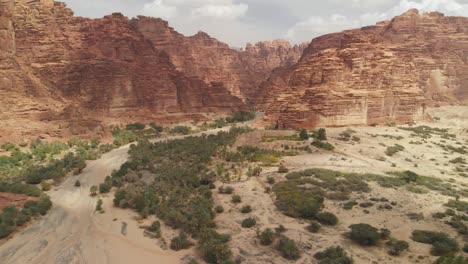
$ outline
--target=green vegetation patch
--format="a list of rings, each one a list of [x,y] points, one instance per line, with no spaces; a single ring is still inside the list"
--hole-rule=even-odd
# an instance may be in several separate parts
[[[448,234],[439,232],[420,230],[416,230],[412,232],[412,240],[421,243],[427,244],[431,244],[432,246],[430,253],[435,256],[450,256],[454,254],[459,251],[459,246],[456,240],[452,238],[450,238]]]

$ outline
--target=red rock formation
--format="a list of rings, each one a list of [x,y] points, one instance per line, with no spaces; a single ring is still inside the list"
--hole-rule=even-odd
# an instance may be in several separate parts
[[[468,18],[458,17],[446,17],[439,13],[431,13],[420,15],[416,9],[406,13],[389,21],[382,22],[374,26],[327,35],[314,39],[304,53],[299,63],[288,69],[275,72],[269,81],[263,84],[257,100],[266,111],[267,121],[282,127],[302,127],[364,125],[394,121],[403,122],[423,118],[425,106],[441,102],[468,102]]]
[[[244,104],[240,99],[230,95],[229,91],[220,83],[207,83],[176,70],[166,52],[157,49],[135,28],[130,20],[120,14],[115,14],[99,19],[87,19],[73,16],[73,12],[62,3],[46,0],[1,0],[0,39],[0,65],[3,70],[0,74],[0,90],[4,92],[1,105],[2,123],[14,122],[16,127],[22,126],[17,122],[21,118],[29,121],[48,121],[48,125],[57,122],[56,130],[67,128],[77,134],[87,133],[87,129],[95,130],[102,121],[150,120],[160,114],[214,112],[230,112],[243,108]]]
[[[170,59],[177,69],[191,76],[201,79],[207,83],[215,82],[224,84],[234,95],[243,98],[247,97],[256,92],[258,85],[265,81],[273,69],[278,67],[291,66],[297,62],[307,44],[292,46],[287,41],[281,40],[270,42],[261,42],[254,45],[248,44],[245,51],[239,51],[231,48],[226,44],[214,39],[204,32],[200,32],[193,36],[187,37],[179,33],[169,26],[167,22],[161,19],[140,16],[132,21],[134,26],[148,39],[154,44],[155,48],[165,50],[169,55]]]

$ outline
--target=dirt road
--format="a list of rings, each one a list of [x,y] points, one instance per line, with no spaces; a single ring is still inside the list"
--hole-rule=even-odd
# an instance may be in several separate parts
[[[105,214],[95,213],[96,198],[89,197],[89,187],[103,182],[105,177],[118,168],[127,160],[129,147],[127,145],[103,155],[99,160],[89,162],[87,167],[80,176],[71,176],[57,188],[49,193],[54,204],[50,212],[44,217],[16,235],[10,240],[0,246],[0,264],[45,264],[94,263],[98,264],[139,263],[180,263],[181,254],[163,250],[159,248],[154,240],[144,237],[133,218],[135,214],[129,210],[123,210],[113,207],[110,202],[111,198],[105,199]],[[205,131],[194,135],[213,134],[228,128]],[[188,136],[175,136],[153,141],[157,141],[186,137]],[[122,234],[122,226],[124,222],[129,224],[125,227],[128,235]],[[78,178],[82,186],[78,188],[73,185]]]

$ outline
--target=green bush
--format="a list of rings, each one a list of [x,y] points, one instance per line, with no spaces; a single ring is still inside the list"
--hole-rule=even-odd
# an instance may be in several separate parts
[[[354,224],[350,226],[351,232],[349,233],[349,237],[354,241],[360,244],[365,245],[374,245],[379,241],[381,237],[378,231],[378,229],[370,225],[360,223],[362,224]]]
[[[95,210],[97,211],[101,211],[102,209],[103,202],[102,199],[99,199],[97,202]]]
[[[188,235],[183,232],[182,232],[178,235],[180,236],[175,237],[171,240],[170,247],[173,250],[178,251],[182,250],[187,249],[194,245],[193,243],[188,240]]]
[[[151,122],[149,125],[155,130],[155,132],[159,133],[163,132],[163,128],[162,126],[158,126],[155,122]]]
[[[275,232],[269,228],[267,228],[259,234],[259,238],[260,242],[261,245],[266,246],[270,245],[274,242],[275,238]]]
[[[237,204],[241,203],[242,201],[241,196],[237,195],[232,195],[231,200],[232,203]]]
[[[344,249],[339,246],[334,246],[336,247],[331,247],[326,249],[325,251],[319,252],[314,255],[314,258],[318,260],[318,264],[351,264],[353,263],[353,259],[347,255],[347,254]]]
[[[409,248],[409,243],[403,240],[398,240],[392,239],[387,242],[387,246],[389,246],[388,254],[392,255],[393,256],[397,256],[401,254],[401,253]]]
[[[160,238],[161,236],[161,225],[159,221],[154,221],[150,226],[146,228],[149,232],[151,232],[155,234],[155,238]]]
[[[244,228],[250,228],[256,225],[256,220],[252,218],[247,218],[242,221],[241,226]]]
[[[175,126],[177,127],[173,127],[170,131],[171,134],[179,134],[186,135],[190,134],[191,130],[191,128],[187,126]]]
[[[455,253],[459,250],[459,246],[456,240],[449,237],[449,235],[445,233],[429,231],[421,230],[414,230],[412,233],[412,239],[417,242],[428,244],[432,244],[431,254],[435,256],[449,256]]]
[[[234,188],[230,186],[227,186],[225,187],[222,186],[218,188],[219,193],[222,194],[232,194],[234,192]]]
[[[394,146],[390,146],[386,148],[385,154],[388,156],[392,156],[397,153],[404,150],[405,149],[402,145],[396,144]]]
[[[136,122],[138,123],[131,123],[126,125],[126,129],[129,130],[142,130],[147,126],[144,124],[140,123]]]
[[[281,164],[278,170],[278,173],[288,173],[289,171],[288,167],[287,169],[283,164]]]
[[[309,136],[307,130],[305,129],[301,129],[299,135],[299,137],[303,140],[308,140]]]
[[[16,183],[0,182],[0,192],[12,193],[19,194],[23,194],[29,196],[35,197],[39,197],[42,193],[40,189],[33,185],[20,183]]]
[[[326,129],[324,128],[320,128],[318,131],[317,135],[317,139],[321,141],[323,141],[327,140]]]
[[[252,212],[252,209],[250,205],[246,205],[241,208],[241,213],[246,214]]]
[[[230,236],[217,233],[216,230],[208,229],[200,234],[199,242],[199,246],[198,248],[203,258],[206,262],[211,264],[226,263],[230,263],[232,257],[232,253],[227,244],[230,239]]]
[[[335,149],[335,146],[329,143],[328,142],[315,140],[310,144],[318,148],[327,150],[332,151]]]
[[[104,194],[105,193],[109,193],[112,187],[112,185],[108,183],[102,183],[100,184],[99,185],[99,192]]]
[[[291,260],[295,260],[299,259],[301,255],[299,249],[296,244],[295,241],[284,236],[282,236],[279,240],[278,244],[277,244],[276,248],[281,254],[285,259]]]
[[[7,237],[12,233],[15,231],[15,227],[7,224],[5,223],[0,223],[0,239]]]
[[[80,181],[78,180],[76,180],[74,186],[76,187],[80,187],[81,185]]]
[[[311,222],[306,228],[306,230],[312,233],[318,233],[320,231],[321,227],[321,225],[319,223],[315,222]]]
[[[332,226],[337,224],[338,222],[338,218],[333,213],[327,212],[321,212],[317,214],[315,218],[322,224],[324,225],[328,225]]]
[[[223,206],[219,205],[215,207],[215,212],[219,214],[220,214],[224,212],[224,210]]]
[[[445,257],[440,257],[436,260],[435,264],[467,264],[468,262],[468,258],[462,256],[452,257],[447,257],[443,256]]]

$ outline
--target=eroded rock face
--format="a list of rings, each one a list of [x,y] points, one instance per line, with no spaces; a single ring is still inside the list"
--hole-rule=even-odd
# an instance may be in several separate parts
[[[270,42],[261,42],[254,45],[248,44],[245,50],[236,50],[204,33],[200,32],[193,36],[187,37],[179,33],[169,26],[166,21],[160,19],[141,16],[131,22],[146,38],[151,40],[155,48],[163,50],[168,53],[171,61],[178,69],[186,74],[200,79],[208,83],[223,83],[232,94],[241,98],[246,98],[256,93],[258,85],[265,81],[273,69],[293,65],[298,61],[307,45],[306,44],[291,46],[289,42],[282,40],[278,40]]]
[[[302,127],[364,125],[388,122],[405,122],[423,118],[425,106],[441,103],[468,102],[468,18],[458,17],[446,17],[439,13],[420,14],[416,9],[388,21],[381,22],[374,26],[327,35],[314,39],[304,53],[299,63],[286,70],[279,70],[274,73],[269,81],[264,83],[256,99],[266,111],[268,122],[283,127]]]
[[[209,83],[178,71],[165,51],[158,49],[136,29],[131,21],[120,14],[115,14],[99,19],[89,19],[74,16],[72,11],[62,3],[46,0],[2,0],[0,10],[1,14],[0,27],[0,87],[3,97],[1,101],[2,122],[7,124],[10,119],[18,127],[21,120],[29,122],[40,121],[48,121],[47,125],[57,122],[56,130],[65,129],[75,134],[82,134],[100,128],[101,121],[112,121],[121,122],[141,120],[150,120],[155,116],[182,113],[221,112],[226,113],[245,108],[243,101],[231,95],[222,83]],[[46,128],[47,132],[55,128]]]

